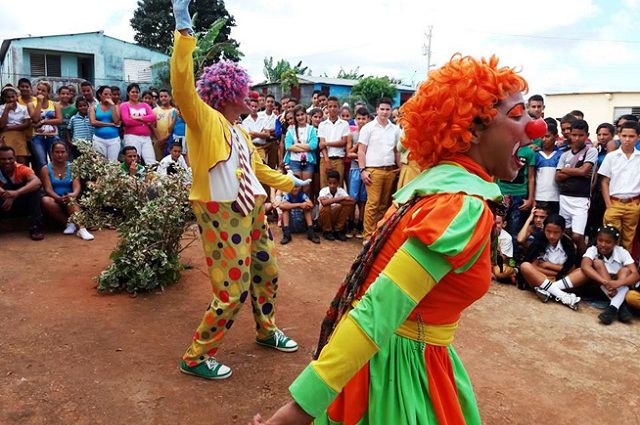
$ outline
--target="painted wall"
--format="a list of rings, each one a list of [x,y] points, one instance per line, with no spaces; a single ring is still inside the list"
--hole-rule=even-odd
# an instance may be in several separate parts
[[[61,54],[61,64],[62,78],[47,77],[55,86],[67,83],[79,83],[78,78],[78,56],[93,55],[93,65],[94,85],[117,85],[124,88],[128,83],[124,81],[124,59],[148,60],[153,64],[167,60],[168,56],[152,50],[106,36],[102,32],[66,35],[44,37],[32,37],[12,41],[2,66],[2,84],[10,83],[17,84],[17,80],[25,75],[30,76],[30,51],[43,51]],[[156,77],[152,68],[152,80]],[[31,78],[35,80],[41,78]]]
[[[560,118],[571,111],[577,109],[582,111],[585,115],[585,119],[594,130],[600,123],[607,122],[611,123],[618,118],[614,112],[614,108],[619,107],[640,107],[640,92],[630,93],[589,93],[555,94],[545,95],[545,117]]]

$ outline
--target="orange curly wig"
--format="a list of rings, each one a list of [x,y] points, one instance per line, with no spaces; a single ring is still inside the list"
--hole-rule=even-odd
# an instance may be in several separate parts
[[[429,73],[429,78],[401,108],[401,121],[405,135],[402,142],[410,151],[410,158],[416,160],[423,169],[434,165],[443,160],[450,160],[457,154],[465,152],[469,149],[472,135],[470,129],[473,122],[478,120],[488,126],[497,113],[496,106],[499,102],[515,92],[526,92],[528,88],[527,82],[511,68],[498,66],[498,58],[493,56],[488,60],[455,54],[449,62],[442,67]]]

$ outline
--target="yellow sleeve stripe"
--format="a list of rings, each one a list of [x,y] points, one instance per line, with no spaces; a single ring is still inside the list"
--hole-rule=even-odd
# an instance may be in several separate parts
[[[410,298],[417,304],[421,301],[424,296],[437,284],[434,278],[424,269],[422,265],[404,250],[398,250],[382,272],[385,275],[391,280]]]
[[[317,361],[310,363],[314,370],[324,383],[336,392],[340,392],[346,384],[369,360],[380,348],[375,344],[350,315],[345,315],[344,318],[336,328],[328,344],[322,351]],[[341,347],[349,348],[347,357]]]

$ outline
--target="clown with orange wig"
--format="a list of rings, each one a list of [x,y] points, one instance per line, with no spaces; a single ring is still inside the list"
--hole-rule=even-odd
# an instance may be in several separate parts
[[[527,82],[511,68],[498,66],[497,58],[478,60],[457,55],[441,68],[430,73],[429,78],[401,109],[405,135],[403,142],[424,171],[394,195],[394,205],[387,213],[370,242],[364,247],[338,291],[323,322],[315,359],[302,372],[289,388],[293,400],[284,406],[267,422],[256,416],[252,423],[277,425],[292,424],[381,424],[477,424],[481,422],[470,380],[452,345],[462,311],[485,294],[489,287],[491,274],[490,241],[494,218],[488,202],[501,200],[501,193],[493,179],[513,180],[521,166],[517,153],[518,149],[544,133],[545,124],[530,119],[526,112],[522,92],[527,90]]]
[[[178,104],[187,126],[187,140],[192,170],[192,185],[189,197],[198,222],[213,292],[213,296],[183,358],[180,368],[182,372],[207,379],[225,379],[231,375],[231,368],[218,362],[214,357],[226,333],[232,326],[237,315],[245,301],[251,301],[256,325],[256,343],[285,352],[292,352],[298,350],[298,344],[277,328],[274,319],[276,293],[278,285],[278,269],[272,237],[266,220],[264,205],[266,194],[261,183],[289,193],[293,187],[309,184],[290,175],[283,175],[264,164],[257,153],[248,135],[237,123],[240,114],[251,112],[245,101],[250,80],[245,70],[231,61],[221,61],[205,69],[195,86],[192,55],[196,45],[188,8],[190,0],[173,0],[173,8],[177,28],[171,62],[171,81],[174,98]]]

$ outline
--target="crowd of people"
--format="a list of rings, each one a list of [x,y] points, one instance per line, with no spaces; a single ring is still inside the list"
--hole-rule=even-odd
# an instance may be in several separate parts
[[[496,257],[494,271],[495,280],[533,288],[542,301],[555,300],[576,310],[581,300],[580,287],[590,282],[600,286],[611,303],[598,318],[604,323],[632,320],[628,305],[639,307],[637,260],[637,225],[640,218],[640,149],[638,117],[625,114],[614,123],[599,123],[593,137],[581,111],[574,110],[559,119],[547,118],[546,135],[513,153],[523,166],[514,181],[497,181],[505,199],[496,209]],[[100,86],[96,91],[89,82],[81,82],[79,95],[73,86],[61,86],[53,96],[49,82],[41,81],[33,88],[29,80],[21,79],[17,88],[7,84],[2,90],[0,116],[0,216],[29,215],[31,239],[43,239],[43,212],[64,227],[63,234],[76,234],[86,241],[94,238],[82,224],[68,220],[79,207],[75,201],[82,193],[79,179],[71,175],[70,164],[79,154],[76,144],[81,140],[91,141],[93,149],[110,161],[121,161],[122,173],[142,177],[149,166],[161,174],[173,173],[180,167],[190,174],[185,122],[168,89],[141,91],[137,83],[129,84],[123,100],[119,87]],[[341,105],[338,99],[315,90],[309,106],[300,104],[296,98],[250,92],[247,99],[251,112],[240,121],[264,163],[313,182],[286,193],[266,188],[270,199],[265,208],[282,229],[282,244],[290,243],[294,234],[303,233],[313,243],[330,241],[360,238],[365,244],[391,204],[393,193],[420,174],[421,170],[400,141],[402,130],[396,123],[398,112],[390,98],[380,98],[373,112],[362,102]],[[538,94],[528,98],[527,113],[534,118],[544,117],[544,98]]]
[[[77,202],[84,188],[77,176],[72,176],[70,163],[80,155],[77,145],[81,141],[89,141],[95,151],[110,161],[121,161],[123,173],[139,177],[143,176],[146,170],[141,163],[162,174],[176,173],[181,168],[189,175],[189,162],[185,140],[186,128],[179,109],[172,101],[170,91],[152,89],[141,92],[139,84],[133,83],[126,87],[126,99],[122,100],[120,88],[116,86],[101,86],[96,89],[87,80],[79,84],[80,94],[73,85],[59,87],[54,95],[49,81],[38,81],[34,88],[28,78],[19,79],[17,87],[9,84],[2,88],[0,103],[0,218],[26,216],[30,219],[29,235],[34,240],[43,240],[43,214],[64,226],[63,234],[75,235],[84,240],[93,240],[94,236],[80,223],[75,223],[69,218],[80,208]]]
[[[500,282],[517,284],[521,289],[532,288],[543,302],[555,300],[575,310],[584,295],[590,296],[589,287],[599,287],[609,300],[608,305],[598,317],[601,323],[609,325],[616,319],[627,324],[633,317],[628,305],[640,308],[639,276],[637,267],[638,243],[637,227],[640,216],[640,150],[638,116],[624,114],[614,123],[600,123],[596,128],[595,137],[591,136],[590,127],[581,111],[574,110],[559,119],[545,118],[547,129],[546,134],[529,146],[519,148],[514,154],[523,166],[514,181],[497,181],[505,200],[496,209],[497,253],[493,276]],[[544,101],[541,95],[533,95],[527,101],[528,113],[533,117],[544,117]]]

